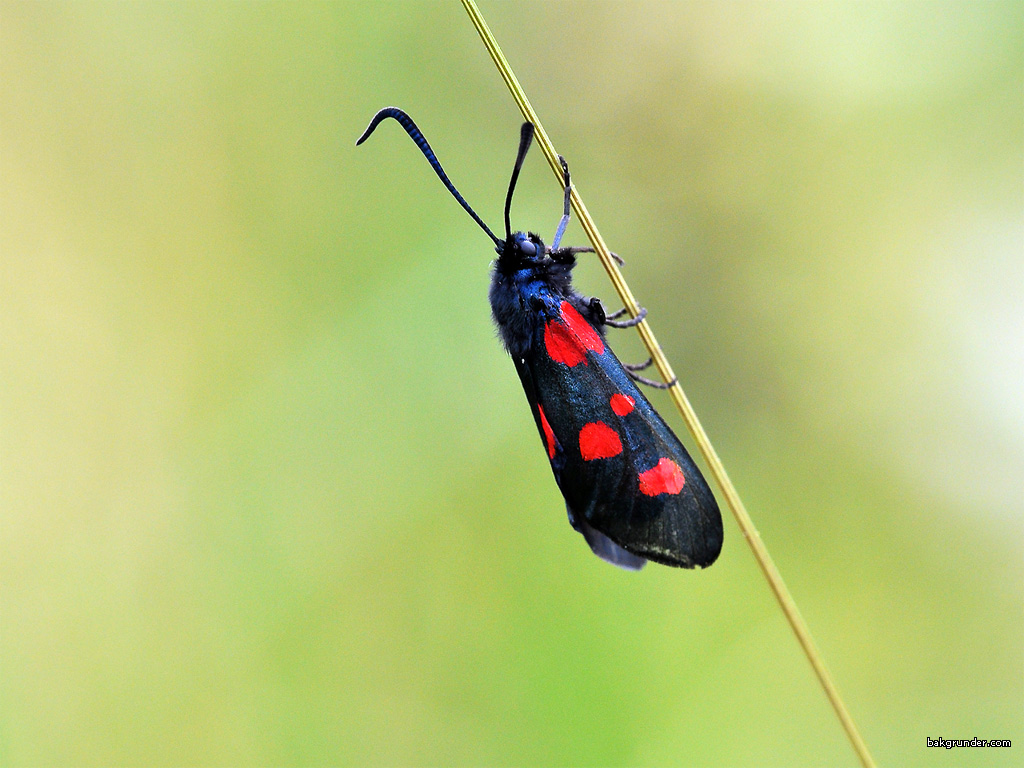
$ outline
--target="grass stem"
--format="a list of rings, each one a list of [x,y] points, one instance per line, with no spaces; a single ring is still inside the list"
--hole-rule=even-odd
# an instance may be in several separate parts
[[[872,768],[875,764],[818,651],[807,626],[715,450],[678,381],[668,391],[700,450],[710,470],[751,549],[753,554],[864,768]],[[525,118],[535,126],[535,137],[560,185],[563,180],[558,154],[511,68],[486,24],[474,0],[461,0],[497,68]],[[573,184],[571,204],[624,306],[632,317],[638,317],[640,308],[578,193]],[[677,378],[645,318],[635,327],[664,381],[672,381]]]

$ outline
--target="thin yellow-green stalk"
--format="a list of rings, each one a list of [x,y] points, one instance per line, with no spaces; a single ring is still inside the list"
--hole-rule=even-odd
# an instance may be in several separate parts
[[[781,607],[863,766],[871,768],[874,762],[817,649],[808,628],[742,502],[646,320],[642,320],[636,328],[664,382],[675,382],[668,391],[691,433],[753,553],[755,558]],[[557,152],[473,0],[461,0],[509,90],[525,118],[535,126],[535,137],[560,185],[564,183]],[[574,185],[571,192],[571,203],[627,311],[634,318],[641,310]]]

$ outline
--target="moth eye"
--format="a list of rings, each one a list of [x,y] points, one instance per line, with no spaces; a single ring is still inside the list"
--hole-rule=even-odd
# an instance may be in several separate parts
[[[536,246],[533,242],[527,240],[523,240],[519,245],[520,250],[525,254],[530,256],[535,255],[537,251]]]

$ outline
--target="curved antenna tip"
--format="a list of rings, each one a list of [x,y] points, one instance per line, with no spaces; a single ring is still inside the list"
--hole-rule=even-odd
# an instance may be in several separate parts
[[[361,136],[356,140],[356,146],[361,145],[373,132],[379,123],[389,117],[393,117],[401,123],[405,120],[411,121],[406,113],[398,107],[386,107],[379,110],[373,117]]]
[[[381,122],[389,117],[394,119],[401,125],[423,154],[439,178],[456,200],[470,215],[497,246],[502,242],[496,237],[479,216],[469,205],[448,178],[428,143],[419,129],[407,113],[396,107],[385,107],[377,112],[360,138],[356,142],[357,146],[364,142]]]
[[[521,133],[520,142],[515,163],[509,185],[506,200],[504,214],[504,220],[506,232],[506,241],[510,243],[512,237],[510,219],[510,210],[512,198],[525,157],[533,139],[535,128],[531,122],[524,122],[521,127]]]

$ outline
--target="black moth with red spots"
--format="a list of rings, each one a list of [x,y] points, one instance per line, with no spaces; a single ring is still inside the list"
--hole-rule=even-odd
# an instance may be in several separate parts
[[[521,380],[558,486],[566,501],[570,524],[584,536],[595,555],[626,569],[639,570],[647,560],[678,567],[706,567],[715,561],[722,547],[722,521],[715,498],[688,453],[636,385],[636,376],[624,367],[607,346],[603,333],[608,323],[599,300],[579,295],[570,284],[577,253],[592,249],[559,246],[569,218],[570,180],[564,160],[565,188],[563,215],[550,248],[534,233],[511,232],[509,214],[513,191],[533,134],[533,125],[525,123],[505,205],[505,239],[497,238],[452,185],[420,131],[404,111],[391,107],[379,111],[357,143],[362,143],[384,118],[395,118],[417,144],[445,186],[494,242],[497,254],[490,292],[492,315]]]

